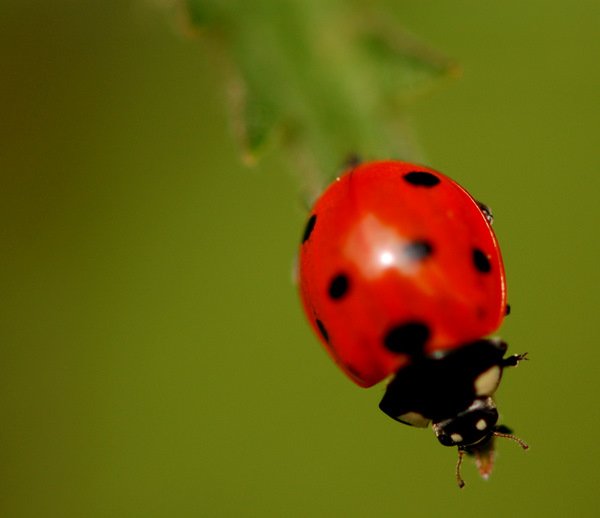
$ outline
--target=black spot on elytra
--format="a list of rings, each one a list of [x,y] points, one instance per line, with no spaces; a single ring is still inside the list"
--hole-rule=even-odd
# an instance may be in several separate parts
[[[485,253],[481,249],[475,248],[472,253],[472,259],[475,267],[479,272],[484,273],[489,273],[491,270],[491,265],[489,260]]]
[[[316,323],[321,335],[326,342],[329,343],[329,336],[327,331],[323,323],[318,319],[316,319]]]
[[[428,242],[424,240],[418,240],[420,241],[415,241],[409,244],[405,247],[404,251],[408,258],[412,260],[422,260],[424,259],[433,253],[433,249],[432,245]]]
[[[403,353],[412,356],[418,356],[422,355],[424,347],[430,336],[430,331],[428,326],[422,322],[417,321],[413,321],[397,325],[390,329],[384,338],[384,345],[390,351],[396,353]]]
[[[507,304],[505,308],[505,316],[506,316],[510,315],[511,311],[511,307],[510,304]]]
[[[414,171],[408,173],[404,175],[404,179],[409,183],[415,186],[420,186],[430,188],[440,183],[440,179],[436,176],[431,173],[422,171]]]
[[[317,217],[314,213],[309,219],[306,225],[303,236],[302,243],[306,242],[310,237],[314,229],[316,223]]]
[[[349,287],[349,281],[348,277],[344,273],[340,273],[333,278],[330,283],[328,292],[330,297],[335,300],[339,300],[347,294]]]

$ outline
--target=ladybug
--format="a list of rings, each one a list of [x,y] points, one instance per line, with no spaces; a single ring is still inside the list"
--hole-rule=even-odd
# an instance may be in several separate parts
[[[402,423],[418,427],[431,426],[441,445],[458,447],[457,482],[463,488],[460,467],[464,453],[476,456],[481,474],[486,478],[491,472],[493,461],[493,441],[496,436],[516,440],[525,450],[528,446],[497,424],[498,413],[492,397],[500,382],[504,368],[517,365],[527,354],[505,356],[507,344],[498,339],[485,337],[497,330],[508,313],[505,273],[499,246],[491,226],[492,214],[488,207],[474,199],[463,187],[434,169],[405,162],[391,160],[356,164],[332,183],[315,203],[305,228],[299,254],[299,289],[306,316],[329,354],[344,373],[359,386],[368,387],[391,377],[379,406],[384,413]]]

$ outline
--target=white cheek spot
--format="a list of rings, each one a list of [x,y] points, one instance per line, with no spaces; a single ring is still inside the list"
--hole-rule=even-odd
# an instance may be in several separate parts
[[[480,419],[475,425],[478,430],[483,431],[485,428],[486,430],[487,425],[486,421],[484,419]]]
[[[491,367],[478,376],[475,381],[474,384],[476,395],[480,396],[493,394],[497,387],[500,380],[501,370],[499,366],[496,365]]]
[[[453,433],[450,437],[451,438],[453,442],[458,443],[463,441],[463,437],[461,435],[457,433]]]

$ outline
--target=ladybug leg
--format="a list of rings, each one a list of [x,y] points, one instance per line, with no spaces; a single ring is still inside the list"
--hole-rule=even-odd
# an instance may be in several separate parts
[[[528,360],[527,353],[517,354],[504,358],[502,358],[506,352],[508,348],[507,343],[497,338],[493,338],[484,341],[497,350],[500,355],[501,360],[499,361],[499,365],[504,368],[505,367],[511,367],[516,366],[523,360]]]
[[[486,219],[491,226],[492,226],[494,217],[491,209],[489,206],[481,202],[476,200],[476,202]]]
[[[466,453],[464,449],[459,447],[458,450],[458,458],[455,471],[455,474],[458,487],[461,489],[465,486],[465,483],[461,475],[461,467],[464,455]]]
[[[350,152],[346,157],[343,163],[344,169],[344,170],[348,169],[352,169],[360,165],[363,161],[361,156],[354,152]]]
[[[518,366],[519,362],[523,360],[528,360],[527,353],[522,353],[524,354],[516,354],[509,357],[503,359],[501,363],[502,367],[509,367],[514,366],[514,367]]]

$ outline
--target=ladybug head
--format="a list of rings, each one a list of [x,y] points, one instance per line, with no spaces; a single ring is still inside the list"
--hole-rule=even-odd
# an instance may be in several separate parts
[[[497,426],[498,413],[491,397],[479,397],[466,410],[460,413],[455,417],[433,423],[433,428],[439,441],[444,446],[458,446],[458,461],[456,467],[456,478],[459,488],[463,488],[465,484],[461,476],[461,464],[465,454],[475,456],[480,475],[487,480],[492,470],[494,453],[494,438],[498,437],[511,439],[517,443],[526,451],[529,447],[525,442],[512,434],[509,428],[503,425]]]
[[[445,420],[433,423],[433,428],[437,438],[442,445],[449,446],[467,447],[478,443],[492,436],[498,419],[498,413],[495,405],[491,397],[480,397],[475,399],[469,407],[455,416]]]

